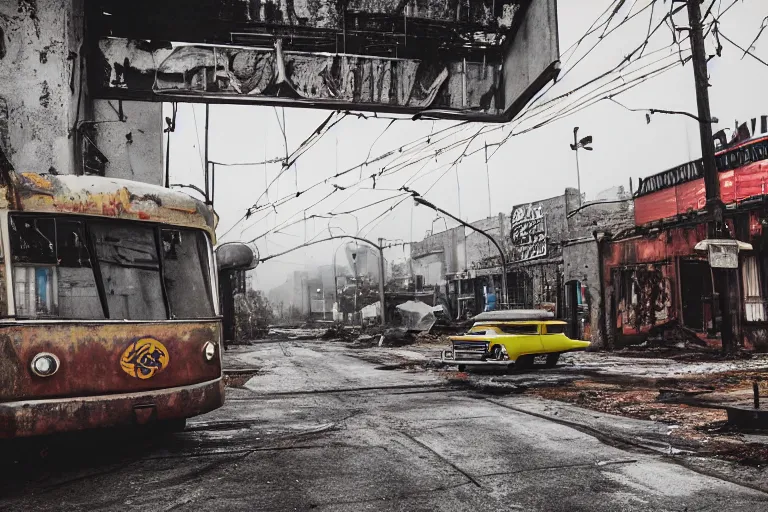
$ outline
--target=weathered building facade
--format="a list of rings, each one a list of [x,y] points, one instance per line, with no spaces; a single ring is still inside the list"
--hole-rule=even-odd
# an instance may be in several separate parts
[[[664,339],[674,335],[694,336],[704,343],[720,347],[720,328],[722,320],[706,253],[695,249],[697,243],[707,238],[707,218],[702,210],[706,203],[701,163],[698,159],[642,180],[635,198],[635,227],[615,235],[605,246],[602,271],[606,289],[605,299],[610,343],[620,346],[644,341],[649,338]],[[765,186],[768,181],[768,135],[759,131],[760,123],[752,122],[752,139],[734,141],[716,154],[722,200],[727,206],[725,223],[732,238],[752,244],[752,250],[739,252],[737,291],[738,305],[733,316],[735,334],[745,348],[768,350],[768,235],[764,232],[768,221]],[[766,116],[762,117],[762,132],[766,127]]]
[[[0,148],[17,171],[58,174],[93,174],[157,184],[163,184],[163,132],[162,103],[97,99],[89,94],[87,74],[90,67],[97,67],[102,63],[87,59],[89,50],[85,36],[86,2],[82,0],[40,0],[32,2],[0,2]]]
[[[487,218],[471,224],[492,236],[503,249],[506,257],[508,302],[503,304],[500,295],[502,284],[501,257],[495,245],[482,234],[461,226],[431,235],[411,246],[412,266],[416,282],[431,290],[448,304],[454,319],[476,314],[486,308],[488,291],[497,293],[497,307],[548,309],[569,320],[571,335],[591,340],[598,346],[604,342],[606,326],[603,311],[603,286],[600,268],[604,241],[610,233],[632,226],[632,200],[623,190],[613,201],[581,205],[576,189],[567,189],[563,195],[514,206],[510,213]]]

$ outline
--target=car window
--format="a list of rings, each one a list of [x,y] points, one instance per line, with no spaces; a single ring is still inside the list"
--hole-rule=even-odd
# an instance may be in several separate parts
[[[501,325],[500,327],[503,333],[508,334],[516,334],[523,335],[538,334],[538,324],[521,324],[519,325]]]
[[[563,334],[565,331],[566,324],[547,324],[546,326],[546,330],[547,334]]]

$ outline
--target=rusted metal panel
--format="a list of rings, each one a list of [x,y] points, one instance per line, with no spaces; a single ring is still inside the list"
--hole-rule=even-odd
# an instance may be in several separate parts
[[[703,210],[706,204],[706,198],[703,178],[683,183],[635,198],[635,223],[639,226],[658,220],[672,218],[677,215],[699,210]],[[766,186],[768,182],[768,162],[755,162],[736,169],[718,173],[723,203],[729,204],[766,194]]]
[[[674,188],[659,191],[648,195],[635,198],[634,203],[635,224],[640,226],[659,219],[674,217],[677,213],[677,206],[675,192]]]
[[[82,214],[171,224],[206,230],[215,242],[215,221],[213,211],[202,202],[182,193],[151,185],[124,180],[99,177],[66,175],[56,176],[31,173],[11,173],[11,184],[0,197],[6,200],[0,202],[0,208],[9,208],[21,211]]]
[[[221,376],[220,344],[220,325],[219,321],[199,322],[180,322],[169,321],[154,323],[119,322],[115,323],[55,322],[10,323],[0,326],[0,402],[35,399],[101,395],[135,392],[188,385],[214,380]],[[30,367],[33,357],[42,352],[54,354],[60,361],[59,371],[49,377],[39,377],[33,374]],[[217,348],[215,360],[209,362],[204,359],[203,348],[207,341],[214,343]],[[149,343],[149,348],[158,349],[155,353],[146,350]]]
[[[186,387],[156,391],[54,400],[20,401],[0,404],[0,439],[17,437],[43,435],[59,432],[128,425],[132,425],[149,421],[161,421],[189,417],[205,413],[220,407],[224,402],[224,383],[220,377],[213,381]]]
[[[685,213],[691,211],[703,210],[706,204],[706,198],[704,180],[702,179],[691,182],[681,184],[675,188],[677,200],[677,211],[672,215],[679,213]]]
[[[90,41],[98,65],[89,66],[91,94],[98,98],[270,104],[339,109],[358,109],[506,122],[516,115],[539,89],[557,76],[559,54],[555,0],[474,0],[460,5],[450,0],[437,1],[365,0],[337,3],[294,0],[286,5],[267,2],[243,2],[224,7],[225,2],[183,2],[174,9],[144,2],[128,7],[125,2],[104,0],[89,13]]]
[[[703,210],[706,204],[706,197],[700,159],[641,180],[635,199],[635,224],[641,226],[657,220],[667,219],[692,211]],[[765,195],[768,178],[768,138],[763,138],[752,140],[717,153],[716,161],[722,201],[727,204]]]
[[[706,238],[706,225],[702,224],[694,227],[680,228],[673,228],[659,232],[654,235],[644,236],[622,240],[614,240],[606,245],[605,264],[606,269],[614,267],[627,266],[664,261],[671,261],[674,257],[685,256],[695,254],[694,246],[700,241]]]

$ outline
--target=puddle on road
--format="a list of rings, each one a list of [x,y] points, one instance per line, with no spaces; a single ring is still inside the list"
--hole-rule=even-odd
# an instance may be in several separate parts
[[[253,368],[249,369],[226,369],[223,371],[224,375],[223,380],[224,378],[225,387],[237,388],[241,388],[245,387],[245,383],[254,376],[263,374],[260,368]]]

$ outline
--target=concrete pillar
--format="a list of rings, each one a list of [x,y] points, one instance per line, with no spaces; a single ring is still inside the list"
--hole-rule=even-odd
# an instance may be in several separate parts
[[[94,125],[95,143],[98,148],[108,159],[105,169],[105,176],[144,182],[157,185],[163,185],[164,175],[163,131],[162,102],[153,102],[122,101],[122,105],[116,100],[93,100],[92,106]],[[122,108],[123,122],[118,116]]]
[[[80,146],[83,139],[77,130],[83,127],[92,128],[84,134],[108,160],[104,169],[105,175],[161,185],[164,177],[162,103],[92,100],[88,96],[86,73],[88,66],[99,64],[84,62],[84,0],[18,0],[0,2],[0,144],[17,171],[42,173],[77,174],[90,171],[84,163]]]
[[[74,168],[74,137],[70,137],[70,130],[76,122],[77,99],[85,77],[81,80],[80,56],[84,22],[83,0],[0,1],[0,37],[2,41],[0,48],[0,139],[6,154],[16,169],[20,171],[71,173]]]

